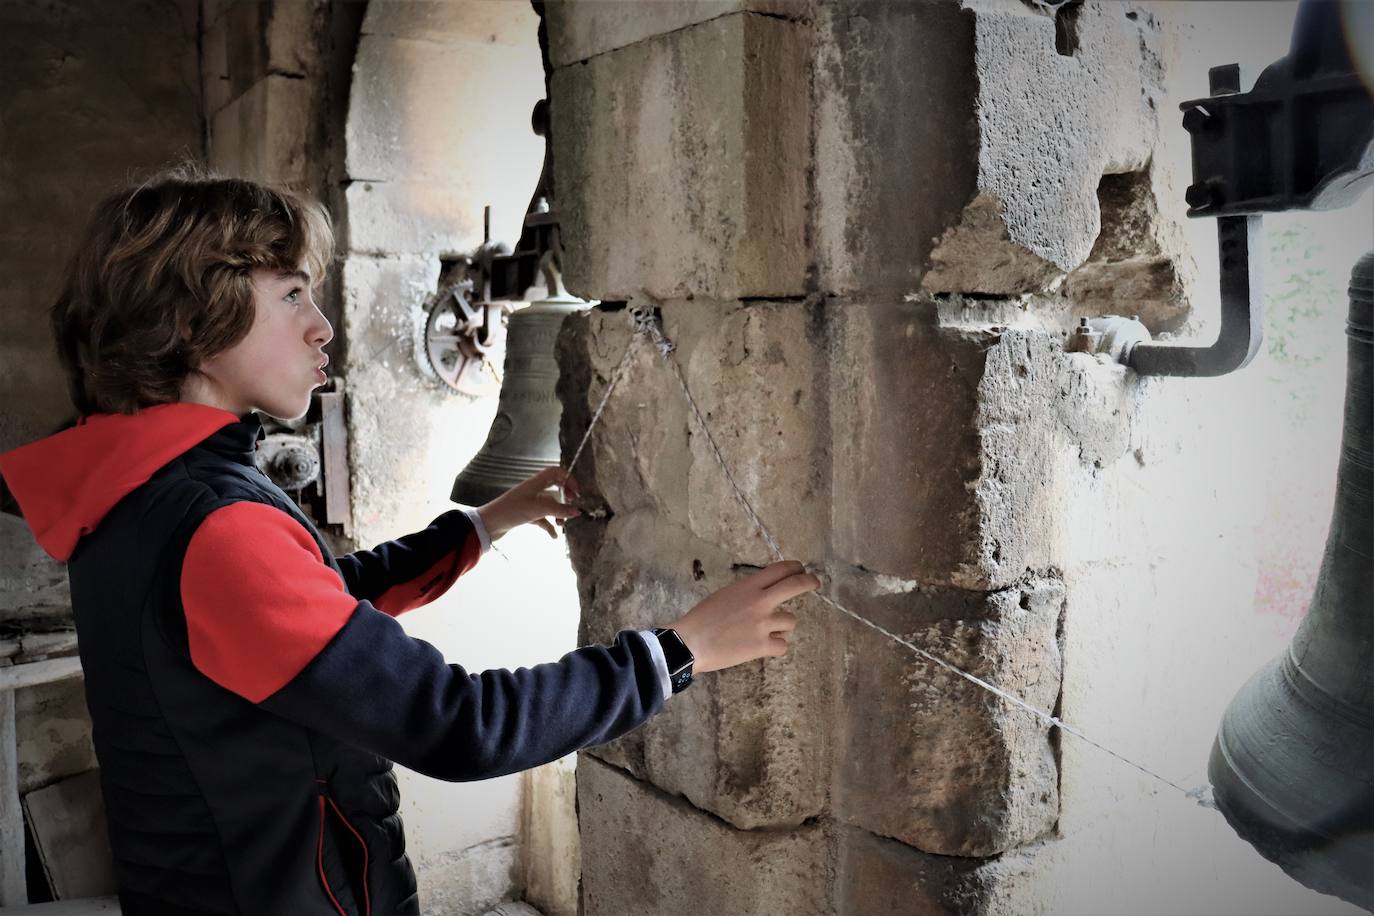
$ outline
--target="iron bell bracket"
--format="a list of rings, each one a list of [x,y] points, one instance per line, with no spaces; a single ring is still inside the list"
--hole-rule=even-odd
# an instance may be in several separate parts
[[[1209,97],[1182,103],[1183,123],[1192,141],[1193,182],[1185,192],[1189,217],[1217,217],[1220,272],[1221,326],[1217,342],[1207,348],[1141,343],[1130,349],[1125,362],[1142,375],[1219,376],[1246,366],[1258,352],[1262,337],[1261,213],[1304,209],[1334,209],[1353,203],[1374,181],[1374,97],[1352,61],[1343,16],[1351,36],[1359,32],[1353,20],[1362,14],[1354,3],[1343,6],[1334,0],[1305,0],[1299,6],[1289,53],[1265,69],[1249,92],[1240,91],[1241,73],[1236,63],[1209,70]]]

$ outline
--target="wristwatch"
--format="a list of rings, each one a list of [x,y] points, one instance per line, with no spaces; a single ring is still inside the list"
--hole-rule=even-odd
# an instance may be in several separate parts
[[[657,638],[665,660],[673,695],[680,693],[692,683],[694,656],[675,630],[668,628],[656,628],[651,631]]]

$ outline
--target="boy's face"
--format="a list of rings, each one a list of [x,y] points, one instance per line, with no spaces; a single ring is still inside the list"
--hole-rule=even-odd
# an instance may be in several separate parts
[[[322,349],[333,338],[333,329],[312,300],[312,279],[304,266],[293,272],[254,269],[250,275],[255,307],[255,320],[247,336],[232,347],[204,361],[200,368],[201,377],[183,399],[208,402],[241,416],[254,408],[281,419],[300,418],[309,408],[311,391],[327,382],[323,369],[328,360]]]

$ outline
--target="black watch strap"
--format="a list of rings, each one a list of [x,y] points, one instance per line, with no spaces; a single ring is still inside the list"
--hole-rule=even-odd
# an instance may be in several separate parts
[[[673,695],[680,693],[692,683],[694,658],[691,652],[675,630],[668,628],[655,628],[652,632],[657,638],[665,660]]]

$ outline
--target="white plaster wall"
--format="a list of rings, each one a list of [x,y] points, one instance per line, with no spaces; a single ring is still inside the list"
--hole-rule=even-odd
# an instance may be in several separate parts
[[[1301,574],[1316,574],[1330,517],[1344,391],[1346,283],[1356,257],[1374,246],[1374,204],[1368,195],[1356,206],[1338,212],[1288,214],[1264,219],[1269,236],[1298,225],[1310,230],[1314,253],[1306,266],[1332,275],[1337,292],[1301,332],[1334,344],[1326,359],[1303,369],[1274,360],[1266,346],[1247,368],[1221,379],[1147,381],[1135,424],[1144,437],[1145,468],[1108,467],[1114,489],[1098,511],[1127,515],[1120,528],[1141,527],[1150,559],[1065,570],[1071,596],[1066,635],[1064,716],[1092,737],[1186,787],[1205,785],[1207,756],[1222,713],[1251,672],[1285,648],[1310,595],[1286,615],[1276,614],[1259,600],[1276,540],[1289,549]],[[1355,907],[1301,887],[1236,837],[1222,817],[1066,734],[1063,743],[1061,838],[1025,854],[1040,857],[1023,897],[1045,912],[1068,914],[1157,913],[1334,914],[1361,912]],[[1176,207],[1190,175],[1189,142],[1179,123],[1179,102],[1206,95],[1208,67],[1240,61],[1246,89],[1264,66],[1287,53],[1296,4],[1287,2],[1154,4],[1178,39],[1162,103],[1160,155],[1178,177]],[[1218,312],[1215,220],[1188,220],[1184,230],[1200,271],[1193,302],[1197,342],[1215,339]],[[1283,272],[1270,256],[1266,268],[1271,295]],[[1084,635],[1098,613],[1112,615],[1110,627]],[[1277,333],[1280,315],[1269,303],[1265,335]],[[1292,421],[1294,402],[1301,402],[1303,422]],[[1121,369],[1103,366],[1104,385]],[[1091,518],[1092,509],[1068,517]]]

